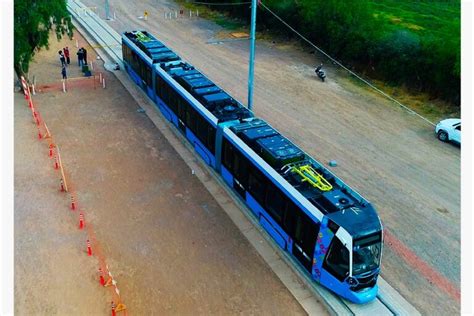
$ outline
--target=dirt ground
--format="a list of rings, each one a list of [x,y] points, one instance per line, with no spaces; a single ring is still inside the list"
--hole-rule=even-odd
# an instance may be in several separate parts
[[[379,96],[355,84],[348,89],[347,79],[336,76],[335,68],[327,67],[328,79],[324,84],[315,78],[312,66],[320,62],[316,57],[285,43],[258,42],[257,46],[254,95],[254,112],[265,119],[318,160],[324,163],[332,159],[338,160],[338,167],[333,171],[375,205],[387,230],[442,276],[458,292],[460,286],[460,148],[437,141],[431,126]],[[237,41],[214,45],[205,43],[223,30],[207,20],[183,18],[164,20],[164,12],[177,7],[173,1],[143,0],[130,7],[128,0],[116,0],[111,7],[111,12],[116,12],[117,20],[108,23],[119,32],[136,29],[147,29],[239,100],[247,101],[247,89],[248,41]],[[400,258],[387,242],[384,253],[382,274],[386,280],[421,311],[428,314],[450,314],[459,312],[459,300],[450,296],[443,290],[441,282],[426,277],[427,271]],[[93,0],[83,0],[86,5],[97,7],[97,12],[104,17],[102,2]],[[137,19],[148,11],[148,21]],[[338,80],[344,81],[344,89]]]
[[[66,45],[74,47],[74,41],[65,40],[59,44],[53,39],[50,50],[40,51],[31,67],[30,76],[36,75],[39,92],[34,99],[56,142],[60,146],[62,160],[78,196],[78,205],[86,212],[86,224],[92,222],[106,260],[117,281],[130,315],[253,314],[280,315],[300,315],[306,313],[249,243],[145,114],[137,112],[138,106],[114,76],[107,75],[107,89],[95,88],[88,82],[81,84],[79,69],[76,64],[75,47],[71,53],[73,61],[68,68],[70,87],[68,93],[62,93],[60,85],[60,68],[56,50]],[[70,209],[70,202],[64,193],[59,192],[59,173],[55,171],[45,143],[37,139],[37,130],[23,96],[15,93],[15,312],[19,315],[97,315],[110,313],[110,293],[98,284],[97,259],[86,255],[85,232],[78,229],[77,212]],[[89,60],[95,60],[94,52],[89,48]],[[78,34],[74,34],[81,45],[85,42]],[[100,63],[96,61],[95,70],[102,69]]]

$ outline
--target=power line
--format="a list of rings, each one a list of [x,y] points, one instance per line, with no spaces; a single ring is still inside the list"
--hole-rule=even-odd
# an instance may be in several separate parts
[[[251,2],[247,2],[231,3],[215,3],[199,2],[194,2],[193,0],[192,4],[209,5],[228,5],[226,6],[235,5],[242,5],[251,4]]]
[[[302,39],[316,49],[322,54],[355,77],[363,82],[376,91],[397,104],[409,112],[417,116],[431,125],[435,127],[435,124],[429,120],[413,110],[403,104],[394,98],[378,88],[357,74],[346,67],[321,49],[310,41],[287,23],[275,13],[271,10],[262,2],[259,4],[287,27],[295,33]]]

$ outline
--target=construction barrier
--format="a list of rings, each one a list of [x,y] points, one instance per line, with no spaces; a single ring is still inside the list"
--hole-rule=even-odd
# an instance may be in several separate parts
[[[82,89],[90,89],[88,88],[96,89],[100,82],[102,85],[102,80],[95,74],[91,74],[90,76],[72,77],[53,83],[43,84],[37,84],[35,87],[35,93],[38,94],[50,92],[56,92],[61,91],[65,93],[73,90]],[[93,66],[91,64],[91,71]]]
[[[187,10],[181,9],[178,11],[179,10],[165,11],[164,14],[164,19],[169,19],[169,20],[173,19],[184,18],[188,18],[199,17],[199,11],[197,10]]]
[[[34,105],[28,84],[25,79],[21,77],[22,88],[29,107],[31,109],[33,120],[37,128],[39,139],[48,141],[48,156],[54,160],[54,170],[60,170],[61,175],[60,180],[60,191],[69,193],[71,201],[71,210],[78,208],[76,193],[68,185],[70,178],[65,170],[61,157],[59,146],[55,143],[51,132],[42,118],[38,109]],[[91,224],[85,225],[84,212],[82,209],[79,218],[79,229],[85,229],[87,233],[86,245],[87,249],[87,255],[93,257],[92,247],[94,247],[94,255],[98,260],[99,266],[100,282],[101,286],[108,287],[112,290],[112,296],[113,300],[111,305],[113,316],[120,311],[127,315],[126,307],[121,298],[117,283],[111,273],[104,257],[101,252],[99,244],[97,241]],[[105,88],[105,78],[101,75],[102,86]],[[104,270],[108,277],[107,282],[104,277]],[[116,306],[114,302],[117,302]]]

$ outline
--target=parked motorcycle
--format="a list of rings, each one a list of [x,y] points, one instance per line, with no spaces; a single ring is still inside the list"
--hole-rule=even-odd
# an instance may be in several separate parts
[[[326,77],[326,73],[325,72],[322,68],[322,64],[317,67],[316,66],[315,72],[318,77],[324,82]]]

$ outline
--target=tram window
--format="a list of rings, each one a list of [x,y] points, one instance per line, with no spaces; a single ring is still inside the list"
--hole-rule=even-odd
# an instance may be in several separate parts
[[[152,88],[153,86],[152,72],[151,67],[148,66],[147,69],[147,83],[148,87]]]
[[[266,204],[266,208],[277,222],[282,223],[283,211],[285,207],[285,200],[283,195],[279,189],[275,185],[271,184],[267,187]]]
[[[132,51],[130,47],[126,46],[126,57],[128,62],[130,63],[132,56]]]
[[[342,281],[349,273],[349,251],[336,236],[334,236],[330,246],[324,262],[323,267],[334,275],[338,279]]]
[[[136,52],[132,51],[132,67],[134,71],[138,74],[140,74],[139,61],[139,57]]]
[[[128,62],[129,63],[130,63],[129,52],[129,47],[124,44],[122,44],[122,52],[124,60]]]
[[[248,165],[249,163],[247,159],[241,153],[236,150],[235,151],[234,156],[234,160],[233,169],[234,175],[241,184],[246,188],[248,187]]]
[[[249,171],[249,190],[253,197],[263,206],[264,204],[265,196],[266,180],[264,176],[256,167],[252,166]]]
[[[291,236],[294,237],[296,228],[297,219],[299,212],[301,212],[297,207],[292,201],[288,201],[287,206],[284,217],[284,222],[283,226],[285,231]]]
[[[233,149],[234,149],[230,142],[227,139],[223,138],[222,147],[222,155],[223,159],[222,160],[222,164],[230,171],[232,171],[233,159]]]
[[[203,118],[196,112],[196,119],[197,123],[196,132],[197,136],[201,141],[203,144],[207,145],[207,121]]]
[[[177,113],[177,109],[185,102],[186,102],[182,97],[181,95],[177,94],[175,94],[174,97],[174,102],[170,102],[169,105],[170,109],[175,113]]]
[[[168,91],[169,89],[169,99],[168,106],[174,111],[172,112],[176,112],[177,107],[178,109],[178,104],[180,101],[181,96],[174,90],[169,86]]]
[[[160,83],[161,79],[159,75],[156,75],[155,78],[155,94],[159,97],[161,98],[160,87]]]
[[[211,153],[215,154],[215,145],[216,133],[216,129],[212,126],[209,123],[208,130],[208,147],[211,152]]]
[[[201,115],[197,114],[198,120],[197,132],[196,132],[198,137],[206,147],[209,150],[213,153],[214,153],[214,149],[215,135],[214,130],[208,121],[200,116]]]
[[[169,100],[168,85],[164,79],[160,88],[161,92],[161,97],[164,103],[169,104]]]
[[[148,87],[152,87],[152,74],[151,69],[147,64],[143,62],[144,72],[144,79]]]

